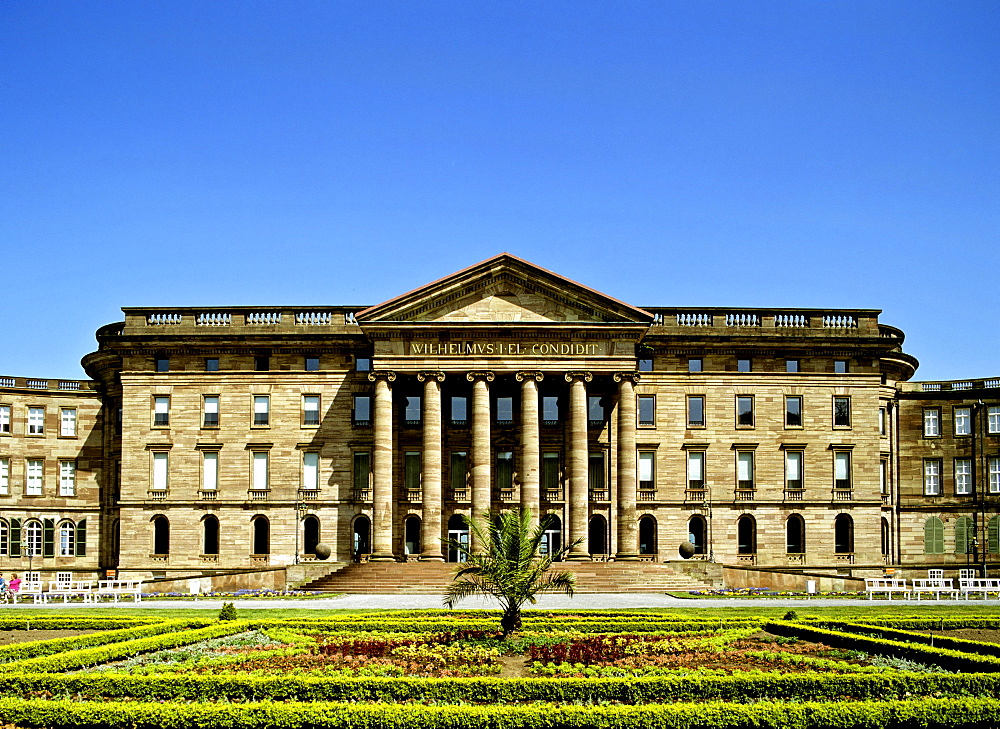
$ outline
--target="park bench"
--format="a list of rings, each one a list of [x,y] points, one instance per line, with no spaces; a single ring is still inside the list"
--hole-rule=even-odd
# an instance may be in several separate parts
[[[142,582],[138,580],[99,580],[97,589],[94,592],[94,598],[97,600],[103,597],[111,597],[117,603],[121,597],[132,596],[135,602],[139,602],[141,598]]]
[[[960,596],[960,591],[953,586],[953,580],[950,578],[946,579],[942,578],[928,578],[924,579],[913,579],[911,592],[918,602],[921,598],[922,594],[933,594],[936,599],[941,599],[942,594],[957,600]]]
[[[84,602],[94,601],[93,581],[50,581],[48,595],[50,599],[61,596],[66,603],[70,597],[81,597]]]
[[[30,596],[35,604],[48,602],[48,595],[43,590],[43,583],[40,581],[22,581],[17,592],[12,593],[13,604],[17,604],[19,600],[26,599]]]
[[[888,578],[865,578],[865,591],[869,600],[873,600],[875,594],[885,594],[890,601],[894,593],[903,595],[907,598],[910,594],[910,590],[906,585],[906,579]]]
[[[1000,578],[960,578],[959,590],[968,600],[972,594],[980,594],[985,600],[990,593],[996,593],[1000,598]]]

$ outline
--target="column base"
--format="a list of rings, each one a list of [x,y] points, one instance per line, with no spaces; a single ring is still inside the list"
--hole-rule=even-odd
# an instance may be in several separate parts
[[[395,555],[388,553],[374,553],[369,556],[369,562],[383,562],[396,561]]]
[[[439,553],[424,553],[419,556],[419,561],[427,561],[444,562],[445,560],[444,556]]]
[[[590,554],[586,552],[574,552],[572,551],[566,555],[565,560],[568,561],[592,561],[592,558]]]
[[[618,553],[614,556],[616,561],[639,561],[639,555],[635,553]]]

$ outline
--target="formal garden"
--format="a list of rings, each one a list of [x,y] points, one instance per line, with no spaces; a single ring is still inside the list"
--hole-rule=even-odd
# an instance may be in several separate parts
[[[788,727],[995,726],[1000,711],[1000,613],[987,605],[820,609],[804,614],[749,610],[524,612],[521,629],[505,638],[499,629],[500,611],[388,611],[368,613],[305,610],[208,613],[151,610],[19,611],[0,616],[0,663],[0,724],[26,727]]]

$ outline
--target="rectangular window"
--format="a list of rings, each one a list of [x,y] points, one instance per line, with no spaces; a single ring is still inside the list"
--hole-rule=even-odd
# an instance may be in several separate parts
[[[25,493],[28,495],[43,495],[44,461],[32,459],[26,461],[26,484]]]
[[[59,496],[74,496],[76,484],[76,461],[60,461],[59,466]]]
[[[304,395],[302,403],[303,411],[303,426],[318,426],[320,423],[320,395]]]
[[[170,359],[165,357],[160,357],[155,359],[155,371],[161,373],[168,372],[170,367],[169,368]]]
[[[270,371],[270,357],[266,355],[258,355],[254,357],[254,367],[255,371]]]
[[[509,451],[499,451],[496,457],[496,483],[501,492],[510,492],[514,486],[513,478],[514,474],[514,467],[513,452]]]
[[[513,424],[513,397],[496,397],[496,421],[498,425],[509,425]]]
[[[834,488],[842,490],[851,489],[852,485],[851,474],[851,453],[847,451],[834,452]]]
[[[268,395],[255,395],[253,398],[254,409],[253,418],[253,427],[264,427],[269,426],[269,403],[270,399]]]
[[[785,427],[802,427],[802,396],[785,396]]]
[[[800,451],[785,451],[785,488],[788,490],[799,490],[803,488],[803,476],[802,471],[803,453]]]
[[[352,416],[354,425],[359,426],[369,426],[371,422],[371,397],[368,395],[354,395]]]
[[[787,374],[788,373],[798,373],[800,370],[800,365],[799,360],[795,359],[786,359],[785,364]]]
[[[647,451],[642,451],[638,453],[638,489],[650,491],[655,490],[655,452]]]
[[[357,372],[367,372],[371,371],[372,367],[372,363],[371,358],[363,357],[357,357],[356,360],[356,366],[355,368]]]
[[[411,491],[418,491],[421,487],[421,465],[422,463],[421,452],[410,451],[404,453],[404,487]]]
[[[705,453],[701,451],[689,451],[687,454],[687,480],[688,488],[694,490],[699,490],[704,488],[705,482]]]
[[[988,467],[989,469],[989,489],[990,493],[1000,493],[1000,458],[993,457],[989,459]]]
[[[62,408],[60,411],[60,437],[76,437],[77,433],[77,410],[74,408]]]
[[[205,395],[203,398],[203,427],[208,428],[215,428],[219,426],[219,395]]]
[[[305,371],[318,371],[320,368],[320,360],[318,356],[307,356],[304,360],[304,367]]]
[[[637,395],[638,427],[655,427],[655,395]]]
[[[929,408],[923,410],[923,427],[924,437],[936,437],[940,436],[940,409],[934,408]]]
[[[972,463],[971,459],[955,459],[954,463],[955,485],[955,491],[956,495],[968,495],[972,494]]]
[[[971,408],[967,407],[958,407],[954,409],[954,434],[957,436],[971,435]]]
[[[888,494],[888,480],[887,476],[888,470],[888,461],[885,459],[881,459],[880,462],[879,481],[880,485],[880,494]]]
[[[850,397],[834,397],[833,402],[833,427],[850,427],[851,423],[851,404]]]
[[[705,397],[701,395],[689,395],[687,398],[687,424],[689,428],[694,427],[705,427]]]
[[[752,361],[747,358],[743,359],[737,359],[737,372],[752,372]]]
[[[605,416],[603,398],[599,396],[590,395],[592,396],[588,396],[588,420],[592,423],[603,423]]]
[[[559,420],[559,398],[554,396],[542,396],[542,420],[546,423],[556,424]]]
[[[561,490],[560,483],[560,457],[558,452],[545,452],[542,456],[542,465],[541,484],[547,498],[559,498]]]
[[[153,427],[165,427],[169,426],[170,396],[154,396],[154,410]]]
[[[607,499],[606,488],[606,484],[605,461],[603,452],[589,453],[588,466],[588,481],[592,499],[603,500]]]
[[[315,490],[319,488],[319,453],[311,451],[303,453],[302,468],[302,484],[301,488],[304,490]]]
[[[44,418],[45,412],[43,407],[28,407],[28,435],[40,435],[44,434]]]
[[[649,372],[653,371],[653,358],[640,358],[637,363],[638,371],[641,372]]]
[[[9,458],[0,458],[0,495],[9,495],[10,462]]]
[[[702,358],[690,358],[688,361],[688,372],[703,372],[703,362]]]
[[[989,406],[988,411],[988,434],[1000,434],[1000,406]]]
[[[406,425],[413,426],[419,425],[421,421],[421,396],[406,396],[404,399],[404,420]]]
[[[205,358],[205,372],[215,372],[219,371],[219,358],[215,357]]]
[[[168,487],[168,458],[169,454],[166,452],[153,452],[153,469],[151,490],[166,491]]]
[[[753,427],[755,422],[754,415],[754,396],[737,396],[736,401],[736,423],[737,427]]]
[[[466,498],[467,480],[467,452],[463,451],[454,451],[451,453],[450,468],[450,481],[452,492],[454,498]]]
[[[360,497],[370,489],[371,453],[366,451],[355,451],[353,459],[354,468],[353,473],[353,484],[356,495]]]
[[[11,409],[9,405],[0,405],[0,433],[11,433]]]
[[[467,398],[463,396],[451,396],[451,421],[453,425],[460,426],[464,426],[467,422],[468,417],[467,408]]]
[[[844,374],[848,373],[848,360],[834,360],[834,373],[839,374]]]
[[[252,453],[252,464],[253,468],[252,475],[252,490],[265,490],[269,489],[269,451],[256,451]]]
[[[941,494],[941,461],[936,459],[928,459],[924,461],[924,494],[930,496],[936,496]]]
[[[742,451],[737,453],[737,488],[745,490],[755,488],[754,475],[754,451]]]
[[[219,454],[217,451],[204,451],[202,455],[202,490],[209,491],[216,491],[218,488]]]
[[[880,407],[878,415],[879,421],[879,432],[880,436],[885,436],[887,433],[887,425],[886,421],[887,415],[887,411],[885,407]]]

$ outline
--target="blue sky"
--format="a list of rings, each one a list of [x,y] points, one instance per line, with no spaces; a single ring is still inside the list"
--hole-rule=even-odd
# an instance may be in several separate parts
[[[986,1],[617,2],[190,2],[7,2],[0,5],[0,326],[0,375],[82,378],[78,359],[95,347],[94,330],[121,317],[120,306],[374,304],[505,250],[638,306],[880,307],[883,321],[907,332],[906,350],[920,358],[919,380],[999,376],[997,293],[1000,274],[1000,2]]]

